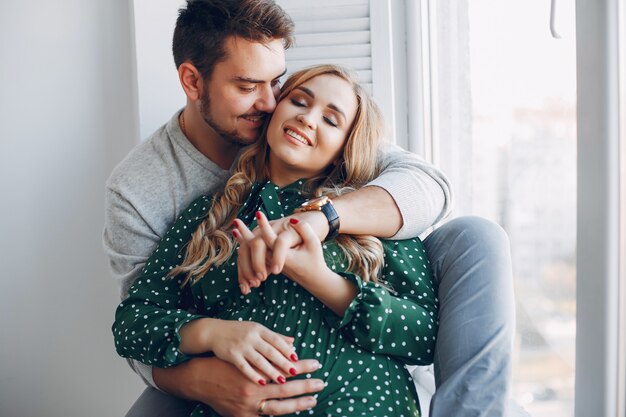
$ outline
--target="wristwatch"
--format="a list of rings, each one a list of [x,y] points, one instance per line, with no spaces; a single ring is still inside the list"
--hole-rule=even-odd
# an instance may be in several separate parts
[[[298,208],[293,211],[297,212],[320,211],[326,216],[328,222],[329,228],[328,234],[324,240],[325,241],[333,239],[339,234],[340,219],[334,207],[330,198],[326,196],[321,196],[305,202]]]

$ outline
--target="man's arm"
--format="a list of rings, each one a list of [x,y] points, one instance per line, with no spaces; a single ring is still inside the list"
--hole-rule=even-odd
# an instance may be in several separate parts
[[[451,209],[451,189],[448,181],[443,173],[417,156],[394,145],[390,144],[381,149],[379,156],[381,175],[361,189],[333,198],[333,205],[340,218],[340,233],[356,235],[372,235],[395,240],[416,237],[446,217]],[[324,214],[319,211],[298,212],[284,219],[272,221],[272,226],[279,236],[272,248],[272,260],[269,269],[265,262],[265,255],[269,249],[258,228],[253,231],[254,235],[245,246],[251,250],[239,251],[238,264],[240,275],[240,283],[246,288],[254,283],[259,275],[265,278],[270,272],[279,273],[282,269],[288,249],[300,243],[302,238],[288,225],[291,217],[309,223],[322,242],[328,234],[328,222]]]
[[[391,194],[385,189],[378,186],[367,186],[361,189],[333,198],[333,204],[340,218],[339,233],[352,235],[365,234],[386,238],[395,235],[402,227],[404,222],[402,213]],[[323,218],[322,223],[327,219]]]
[[[443,173],[417,156],[394,145],[388,145],[380,152],[379,159],[381,175],[361,189],[333,198],[333,205],[340,218],[340,234],[361,235],[366,234],[383,238],[402,239],[416,237],[443,219],[449,214],[451,206],[451,189],[447,179]],[[324,240],[328,231],[328,225],[324,215],[320,212],[295,213],[295,217],[310,223],[320,238]]]
[[[347,234],[367,234],[379,237],[391,237],[395,239],[402,239],[416,237],[446,217],[451,210],[451,188],[447,179],[443,173],[413,153],[406,151],[395,145],[387,144],[380,152],[379,162],[381,169],[381,174],[364,188],[333,199],[337,211],[340,217],[340,232]]]
[[[155,368],[153,372],[154,380],[163,390],[178,397],[208,404],[218,413],[225,417],[257,417],[259,404],[263,400],[267,400],[264,410],[264,414],[273,415],[282,415],[310,409],[316,405],[316,399],[309,394],[321,391],[324,387],[323,381],[316,379],[305,379],[289,380],[284,384],[269,384],[265,386],[261,386],[250,381],[234,366],[215,357],[207,358],[198,357],[175,367],[165,369]],[[314,360],[301,360],[294,363],[297,374],[311,373],[319,369],[319,363]]]
[[[105,195],[105,215],[103,237],[103,247],[109,261],[109,269],[118,287],[121,300],[126,299],[128,295],[128,290],[140,273],[151,252],[156,248],[159,238],[133,204],[115,187],[107,184]],[[142,379],[147,384],[157,388],[152,377],[152,368],[140,362],[129,359],[128,364]]]

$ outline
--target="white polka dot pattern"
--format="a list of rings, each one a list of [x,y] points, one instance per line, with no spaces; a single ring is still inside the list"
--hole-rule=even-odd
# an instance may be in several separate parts
[[[113,331],[118,354],[158,367],[174,366],[191,358],[179,352],[179,330],[186,323],[199,317],[208,316],[224,319],[256,321],[277,332],[295,337],[296,352],[300,358],[315,358],[323,364],[319,371],[299,377],[324,379],[326,387],[317,397],[317,408],[295,415],[332,416],[419,416],[419,404],[413,384],[404,364],[427,364],[432,362],[437,326],[437,301],[428,262],[421,242],[417,239],[401,241],[384,241],[385,263],[382,275],[384,285],[362,281],[359,277],[347,271],[342,251],[334,241],[324,243],[325,260],[336,271],[356,284],[360,291],[342,318],[337,316],[303,288],[283,275],[272,275],[257,289],[247,296],[240,295],[237,280],[236,254],[225,264],[213,267],[196,285],[180,288],[181,279],[168,279],[166,273],[182,261],[185,246],[210,206],[211,198],[204,196],[195,201],[177,220],[146,264],[143,272],[129,291],[129,297],[118,306]],[[289,215],[304,199],[300,192],[301,181],[281,189],[268,182],[256,185],[238,216],[251,227],[256,226],[254,213],[258,210],[264,211],[271,220]],[[191,416],[218,416],[209,406],[198,405]]]

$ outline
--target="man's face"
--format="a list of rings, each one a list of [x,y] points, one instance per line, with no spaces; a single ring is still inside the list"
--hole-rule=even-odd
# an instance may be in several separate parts
[[[228,142],[243,145],[251,144],[258,139],[263,121],[276,108],[276,98],[280,90],[279,79],[285,72],[285,52],[281,39],[276,39],[266,44],[252,42],[236,37],[226,39],[225,44],[227,55],[225,60],[216,64],[200,102],[200,111],[207,125]]]

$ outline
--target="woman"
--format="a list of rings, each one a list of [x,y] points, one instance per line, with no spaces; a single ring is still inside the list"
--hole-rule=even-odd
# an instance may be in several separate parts
[[[376,162],[382,124],[377,106],[344,69],[326,64],[295,73],[287,81],[262,139],[244,152],[222,195],[201,197],[192,204],[169,230],[117,312],[113,330],[118,354],[161,367],[177,365],[195,355],[211,353],[236,365],[245,375],[260,384],[285,382],[285,378],[295,373],[291,364],[299,355],[317,359],[323,367],[309,377],[323,378],[328,386],[319,394],[313,415],[419,416],[418,397],[404,364],[427,364],[432,362],[436,332],[437,302],[426,255],[419,239],[382,242],[373,237],[340,235],[321,244],[306,223],[293,220],[291,224],[302,237],[304,243],[291,251],[283,272],[240,292],[237,273],[237,239],[258,224],[269,231],[268,221],[287,216],[310,198],[325,195],[329,197],[361,187],[377,175]],[[206,405],[199,405],[192,415],[218,415]]]

